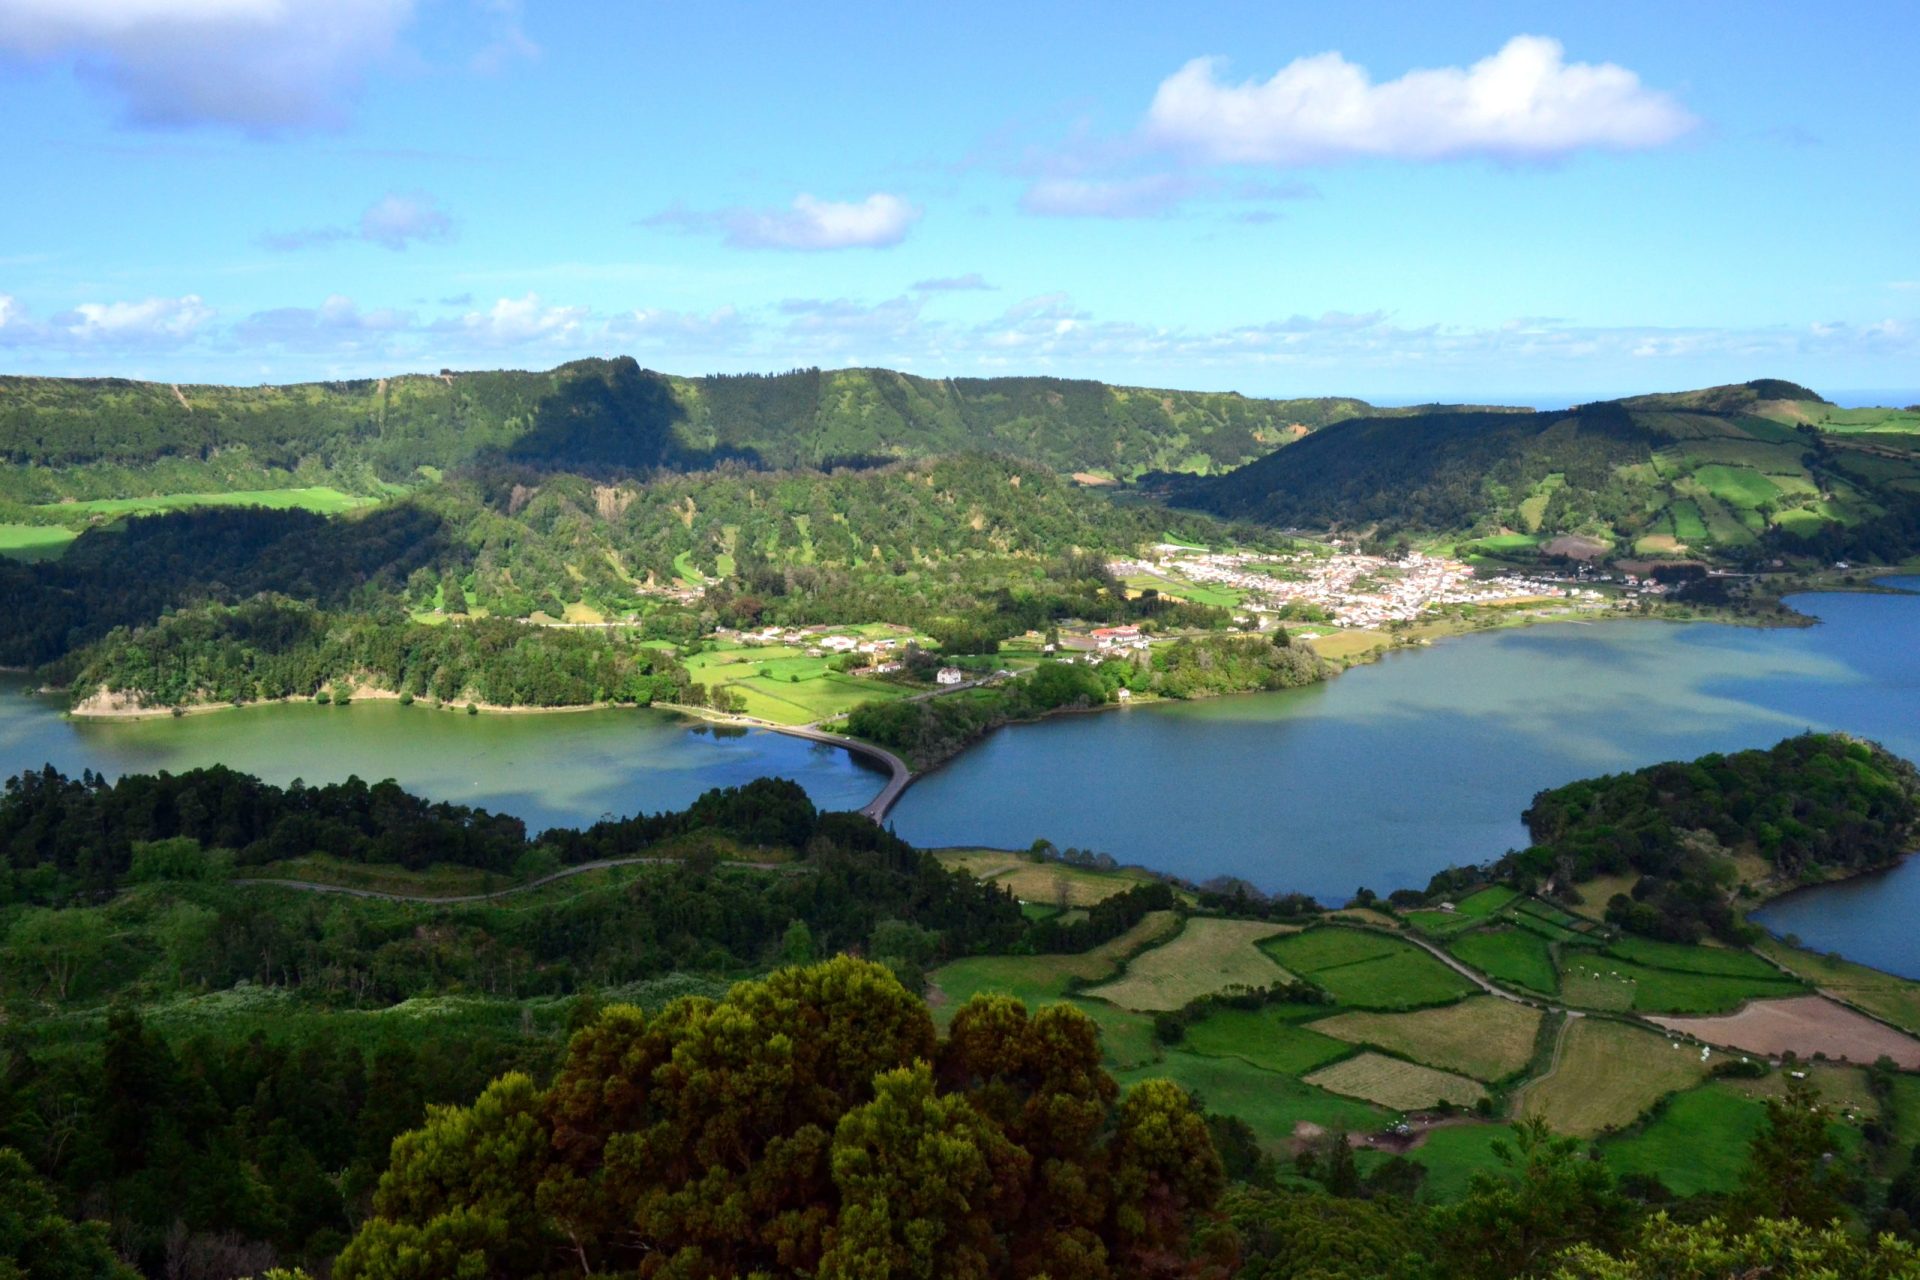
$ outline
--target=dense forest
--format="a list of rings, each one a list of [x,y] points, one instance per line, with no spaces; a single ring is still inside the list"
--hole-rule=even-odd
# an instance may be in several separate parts
[[[140,517],[87,529],[58,560],[30,563],[0,558],[0,592],[18,605],[0,619],[0,665],[46,664],[102,638],[114,627],[149,625],[168,612],[244,602],[268,592],[327,610],[397,621],[408,613],[558,619],[577,603],[605,616],[683,614],[652,633],[691,639],[715,624],[897,621],[936,634],[986,620],[998,639],[1068,616],[1114,621],[1172,604],[1129,602],[1104,570],[1104,558],[1165,535],[1165,512],[1117,505],[1048,473],[996,457],[977,455],[832,474],[723,471],[604,486],[576,476],[535,476],[511,470],[479,474],[353,515],[331,518],[296,510],[213,508]],[[669,584],[711,585],[706,601],[677,607],[652,589]],[[1202,521],[1184,532],[1278,542],[1252,529],[1230,532]]]
[[[1788,884],[1889,865],[1913,848],[1920,831],[1920,771],[1878,746],[1839,735],[1805,734],[1767,748],[1657,765],[1634,772],[1585,780],[1538,794],[1524,816],[1534,844],[1501,863],[1501,871],[1531,885],[1552,881],[1571,886],[1597,876],[1639,875],[1631,894],[1617,894],[1606,906],[1609,921],[1635,932],[1689,943],[1708,933],[1729,940],[1746,940],[1753,930],[1740,921],[1731,893],[1738,880],[1737,856],[1758,856],[1778,881]]]
[[[496,461],[601,475],[702,467],[731,458],[785,469],[980,450],[1012,454],[1062,472],[1097,472],[1124,479],[1150,469],[1220,471],[1250,460],[1332,421],[1385,411],[1351,398],[1264,400],[1223,393],[1152,390],[1049,377],[930,379],[879,369],[802,369],[780,374],[686,378],[656,373],[624,358],[573,362],[545,372],[485,371],[264,387],[181,386],[110,379],[0,378],[0,460],[42,470],[9,472],[4,495],[20,502],[121,495],[128,469],[160,464],[175,488],[255,488],[291,477],[377,494],[382,483],[415,483],[422,468],[449,469]]]

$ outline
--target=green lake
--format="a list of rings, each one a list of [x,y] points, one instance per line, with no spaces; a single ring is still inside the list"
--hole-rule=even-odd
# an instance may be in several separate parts
[[[310,782],[393,778],[422,795],[510,812],[537,828],[588,824],[604,816],[682,808],[708,788],[738,785],[767,774],[795,779],[823,808],[859,808],[885,784],[886,775],[838,748],[768,732],[720,728],[664,711],[617,709],[545,714],[464,714],[384,701],[361,701],[342,708],[303,703],[248,707],[189,716],[117,721],[69,719],[55,699],[24,696],[20,680],[10,677],[0,687],[0,766],[9,775],[50,763],[70,775],[87,768],[110,775],[188,768],[219,763],[283,784],[297,777]]]

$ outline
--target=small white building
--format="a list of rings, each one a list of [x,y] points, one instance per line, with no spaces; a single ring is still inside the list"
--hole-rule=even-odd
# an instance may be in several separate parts
[[[859,644],[858,639],[852,636],[838,635],[831,635],[820,638],[817,645],[823,650],[835,653],[846,653],[855,650]]]
[[[943,686],[951,686],[961,684],[965,677],[961,669],[954,667],[941,667],[937,673],[936,684]]]

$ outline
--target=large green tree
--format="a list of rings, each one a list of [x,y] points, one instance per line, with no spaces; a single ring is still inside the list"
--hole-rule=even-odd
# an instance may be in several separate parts
[[[926,1006],[879,965],[843,957],[738,985],[722,1000],[682,998],[655,1014],[614,1006],[578,1032],[552,1084],[541,1092],[524,1076],[503,1076],[470,1107],[436,1110],[425,1127],[398,1140],[368,1222],[337,1262],[339,1280],[408,1280],[609,1273],[680,1279],[803,1274],[864,1280],[947,1276],[1109,1280],[1190,1273],[1189,1226],[1212,1209],[1224,1182],[1204,1121],[1184,1092],[1163,1080],[1140,1084],[1123,1099],[1101,1067],[1096,1027],[1082,1012],[1060,1006],[1032,1015],[1015,1000],[980,997],[957,1010],[950,1038],[940,1042]]]

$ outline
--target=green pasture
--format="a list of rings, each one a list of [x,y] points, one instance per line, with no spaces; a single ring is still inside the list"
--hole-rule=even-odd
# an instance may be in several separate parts
[[[1154,591],[1165,597],[1178,599],[1205,606],[1221,608],[1235,608],[1243,601],[1242,592],[1219,586],[1196,583],[1176,575],[1162,577],[1146,574],[1136,574],[1125,578],[1123,584],[1128,590],[1137,592]]]
[[[1707,1192],[1725,1193],[1736,1189],[1748,1159],[1749,1145],[1764,1123],[1765,1107],[1716,1083],[1675,1094],[1637,1131],[1604,1143],[1602,1150],[1607,1163],[1617,1174],[1656,1175],[1675,1195],[1686,1196]]]
[[[276,509],[303,509],[326,515],[339,514],[372,504],[377,499],[351,494],[326,486],[312,486],[300,488],[164,494],[141,497],[82,500],[42,505],[36,509],[60,518],[105,515],[141,514],[209,506],[255,506]]]
[[[1299,1025],[1284,1006],[1273,1006],[1258,1010],[1221,1009],[1187,1029],[1183,1047],[1194,1053],[1211,1057],[1237,1058],[1262,1069],[1289,1076],[1299,1076],[1356,1051],[1354,1045]],[[1325,1013],[1320,1006],[1301,1006],[1305,1009]]]
[[[1777,500],[1781,492],[1766,476],[1755,471],[1722,464],[1713,464],[1700,467],[1694,473],[1695,480],[1716,499],[1733,507],[1753,508]]]
[[[1421,1145],[1408,1155],[1409,1159],[1425,1167],[1428,1172],[1420,1195],[1423,1200],[1436,1203],[1456,1201],[1465,1194],[1474,1175],[1481,1173],[1498,1173],[1505,1167],[1493,1150],[1495,1142],[1513,1143],[1513,1129],[1503,1124],[1464,1123],[1430,1130]]]
[[[22,560],[34,561],[58,558],[77,535],[74,530],[58,525],[37,525],[10,523],[0,523],[0,555]]]
[[[1606,947],[1606,954],[1641,965],[1689,973],[1745,977],[1773,981],[1781,980],[1783,976],[1776,967],[1748,952],[1714,947],[1685,945],[1632,936],[1622,936]]]
[[[1558,992],[1558,980],[1548,943],[1536,934],[1521,929],[1504,927],[1471,933],[1454,940],[1448,948],[1458,959],[1496,979],[1547,994]]]
[[[1207,1109],[1246,1120],[1271,1150],[1280,1148],[1303,1121],[1331,1131],[1376,1132],[1386,1121],[1385,1113],[1369,1104],[1344,1098],[1234,1057],[1213,1057],[1182,1050],[1170,1050],[1154,1063],[1113,1073],[1125,1087],[1144,1079],[1168,1078],[1204,1098]]]
[[[1801,984],[1779,976],[1765,977],[1751,975],[1685,972],[1639,965],[1602,954],[1566,958],[1561,969],[1561,990],[1568,1003],[1606,1010],[1630,1010],[1641,1013],[1709,1014],[1729,1012],[1749,1000],[1789,996],[1803,993],[1807,989]]]
[[[1676,537],[1683,543],[1692,546],[1705,542],[1708,537],[1708,530],[1698,505],[1690,500],[1681,499],[1672,503],[1668,508]]]
[[[745,714],[782,724],[805,724],[840,716],[867,702],[907,697],[911,690],[869,677],[855,677],[831,670],[832,657],[811,655],[790,646],[764,646],[714,650],[689,656],[684,663],[697,683],[730,689],[742,696]]]
[[[1482,918],[1490,917],[1520,896],[1517,891],[1507,885],[1493,885],[1478,891],[1456,904],[1456,911],[1465,915]]]
[[[1350,929],[1320,928],[1262,943],[1262,948],[1284,967],[1307,977],[1346,1006],[1367,1009],[1409,1008],[1443,1003],[1465,997],[1479,988],[1415,945],[1390,937]]]

